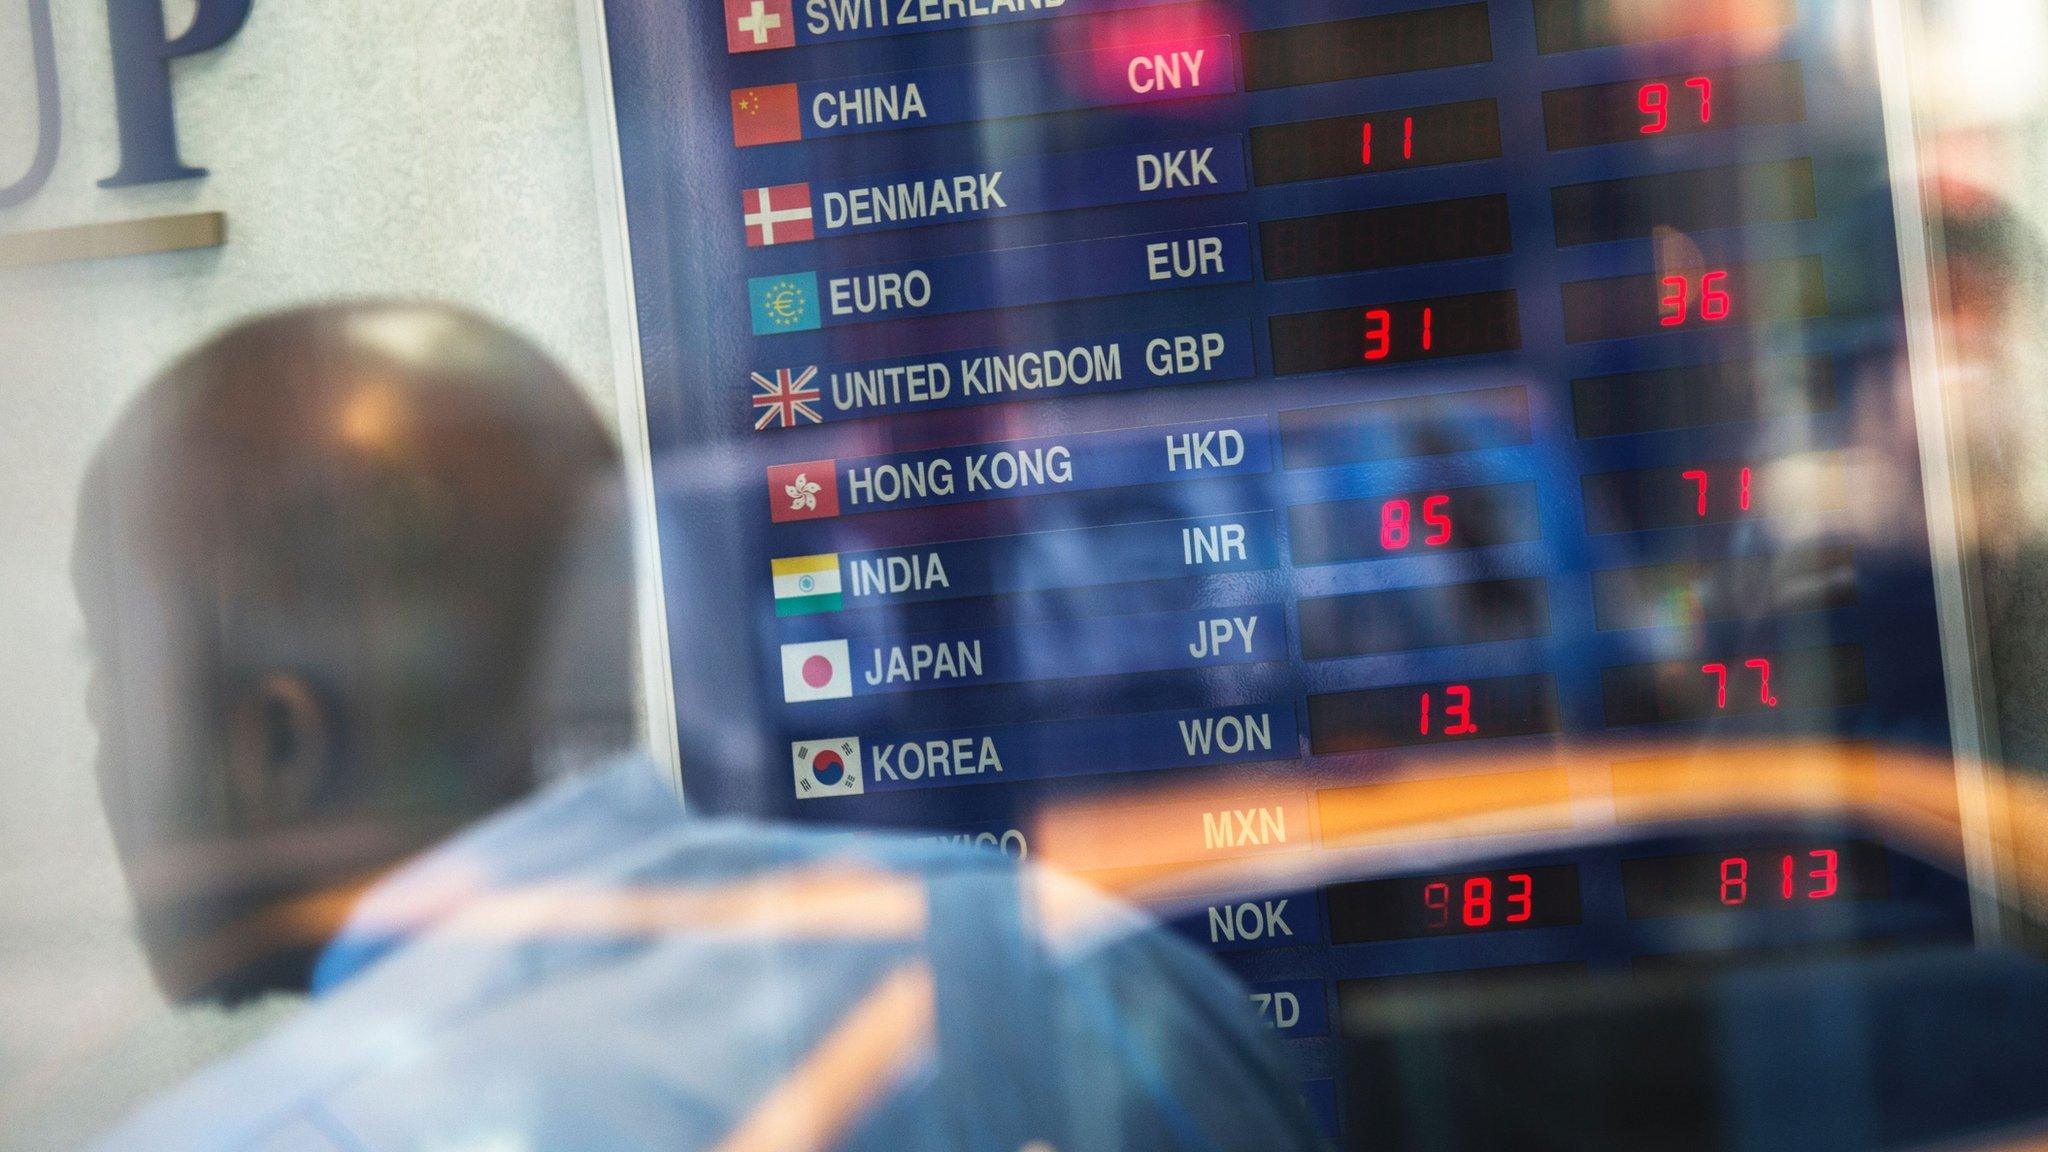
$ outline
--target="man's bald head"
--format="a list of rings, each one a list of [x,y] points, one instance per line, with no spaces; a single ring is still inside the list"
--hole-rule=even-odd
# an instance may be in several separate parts
[[[466,313],[421,305],[365,304],[309,309],[252,322],[222,335],[166,371],[122,416],[87,475],[74,568],[98,660],[94,688],[103,793],[160,977],[175,994],[238,995],[299,984],[347,889],[451,830],[528,792],[558,741],[624,744],[630,731],[630,574],[614,446],[559,368],[524,339]]]

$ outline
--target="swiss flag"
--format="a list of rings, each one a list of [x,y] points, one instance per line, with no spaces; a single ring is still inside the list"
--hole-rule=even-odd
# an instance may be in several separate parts
[[[791,0],[724,0],[724,4],[729,53],[735,54],[794,47],[796,38]]]
[[[769,467],[766,471],[772,522],[779,523],[836,517],[841,513],[835,460],[821,460]]]
[[[787,84],[737,89],[731,92],[734,141],[739,148],[798,140],[802,137],[797,84]]]
[[[814,238],[814,218],[810,189],[806,182],[786,185],[744,190],[742,196],[746,241],[750,248],[809,241]]]

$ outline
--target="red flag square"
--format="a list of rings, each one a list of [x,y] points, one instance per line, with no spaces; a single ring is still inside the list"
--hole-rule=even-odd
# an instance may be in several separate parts
[[[808,241],[814,238],[814,218],[810,190],[807,182],[742,191],[742,204],[747,246],[760,247]]]
[[[778,523],[835,517],[841,514],[835,460],[822,460],[775,466],[767,469],[768,490],[772,521]]]
[[[736,146],[745,147],[798,140],[802,137],[797,84],[789,83],[763,87],[736,89],[731,92],[734,139]]]
[[[793,47],[796,39],[792,0],[724,0],[724,4],[729,53],[736,54]]]

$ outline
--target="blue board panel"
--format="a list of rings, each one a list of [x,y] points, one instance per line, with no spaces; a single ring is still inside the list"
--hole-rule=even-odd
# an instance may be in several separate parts
[[[1102,843],[1104,868],[1268,851],[1326,853],[1336,811],[1372,811],[1356,788],[1473,768],[1473,755],[1566,768],[1586,844],[1360,889],[1295,871],[1267,892],[1213,892],[1161,915],[1252,981],[1328,1125],[1343,1004],[1459,974],[1625,969],[1720,945],[1793,948],[1968,932],[1963,886],[1844,828],[1796,828],[1738,845],[1616,836],[1602,789],[1642,758],[1780,741],[1945,752],[1950,744],[1933,566],[1903,348],[1906,321],[1868,8],[1809,0],[1687,7],[1671,28],[1612,22],[1577,0],[1142,3],[1129,0],[736,0],[697,6],[606,0],[685,788],[698,810],[899,828],[1028,855],[1045,813],[1116,800],[1159,841]],[[1678,914],[1631,918],[1623,876],[1711,874],[1628,863],[1739,850],[1743,870],[1798,866],[1800,900],[1728,905],[1720,893],[1669,893]],[[1862,883],[1815,876],[1853,845]]]

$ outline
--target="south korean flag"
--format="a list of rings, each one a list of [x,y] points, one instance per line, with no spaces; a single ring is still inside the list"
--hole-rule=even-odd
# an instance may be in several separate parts
[[[849,737],[815,741],[799,742],[792,745],[795,791],[799,800],[835,795],[856,795],[864,793],[864,783],[861,744],[858,738]]]

